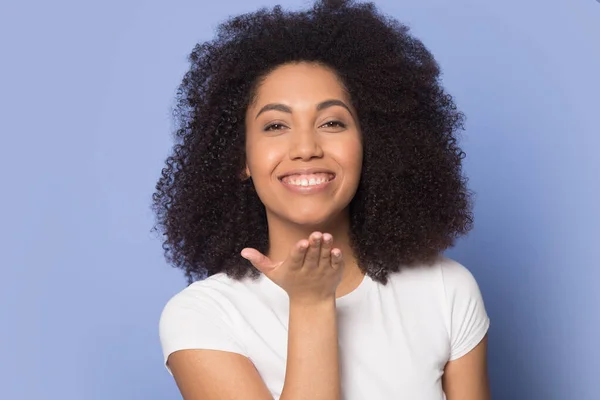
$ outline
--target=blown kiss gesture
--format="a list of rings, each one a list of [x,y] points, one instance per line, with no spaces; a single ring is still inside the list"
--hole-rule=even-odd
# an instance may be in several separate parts
[[[263,273],[276,284],[286,291],[291,301],[308,304],[321,302],[334,298],[336,290],[341,281],[344,267],[344,261],[340,249],[333,247],[333,237],[330,233],[313,232],[308,239],[299,240],[291,249],[287,258],[283,261],[274,261],[254,248],[244,248],[241,252],[242,257],[251,262],[253,266]]]

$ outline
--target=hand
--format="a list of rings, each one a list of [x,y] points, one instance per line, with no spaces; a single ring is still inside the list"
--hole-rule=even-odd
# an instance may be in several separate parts
[[[341,280],[344,264],[340,249],[332,248],[333,236],[327,233],[313,232],[307,240],[301,240],[293,246],[287,259],[282,262],[274,262],[255,249],[247,248],[242,250],[241,255],[249,261],[260,271],[289,294],[290,301],[315,302],[335,298],[335,292]]]

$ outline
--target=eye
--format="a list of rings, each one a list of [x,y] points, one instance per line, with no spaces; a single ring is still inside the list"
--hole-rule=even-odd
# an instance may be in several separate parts
[[[282,124],[278,123],[268,124],[264,129],[264,131],[272,131],[279,130],[286,127]]]
[[[345,128],[346,126],[343,122],[335,120],[331,121],[330,121],[322,125],[322,127],[333,128]]]

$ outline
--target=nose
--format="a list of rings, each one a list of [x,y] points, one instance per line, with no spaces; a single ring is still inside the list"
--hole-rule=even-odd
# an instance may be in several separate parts
[[[308,161],[313,158],[319,158],[323,157],[323,151],[318,134],[314,129],[303,129],[295,132],[291,135],[291,139],[289,155],[291,160],[299,160]]]

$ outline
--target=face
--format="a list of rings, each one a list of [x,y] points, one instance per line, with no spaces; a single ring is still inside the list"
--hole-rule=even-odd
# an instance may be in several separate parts
[[[246,114],[246,173],[251,176],[258,195],[265,206],[269,220],[276,218],[300,225],[314,226],[326,223],[342,215],[356,192],[360,177],[362,162],[362,146],[360,130],[355,110],[336,75],[330,70],[314,64],[300,63],[280,66],[269,74],[260,84],[255,101],[248,108]]]

